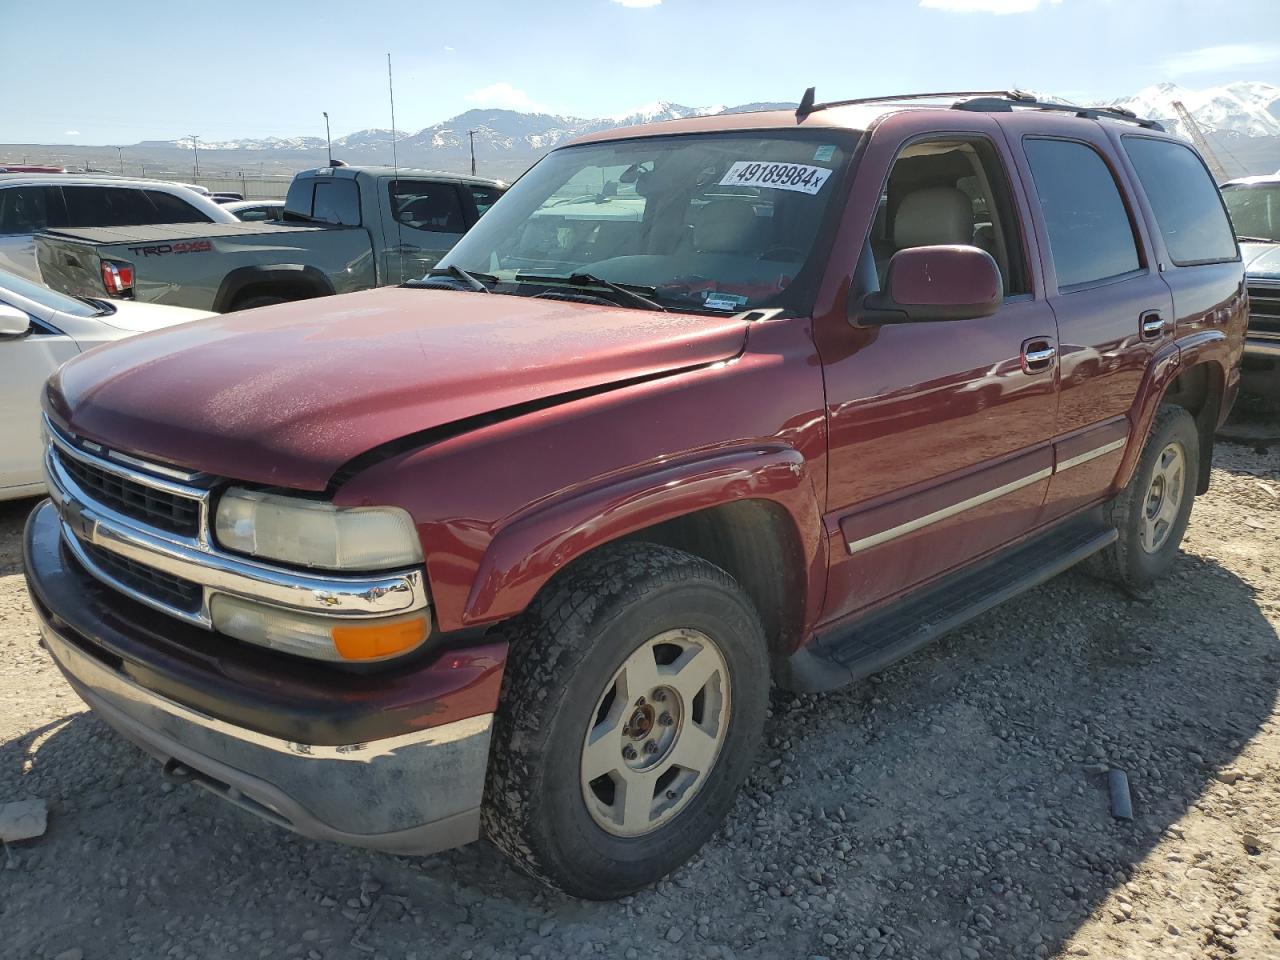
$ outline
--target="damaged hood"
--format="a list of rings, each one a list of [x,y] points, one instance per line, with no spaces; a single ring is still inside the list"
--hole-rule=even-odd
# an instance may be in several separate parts
[[[196,321],[92,350],[66,364],[49,382],[46,404],[52,418],[74,434],[140,457],[239,480],[321,491],[340,466],[361,453],[406,435],[536,400],[728,359],[742,352],[747,324],[739,318],[637,310],[547,299],[423,289],[387,288],[355,294],[296,302]]]

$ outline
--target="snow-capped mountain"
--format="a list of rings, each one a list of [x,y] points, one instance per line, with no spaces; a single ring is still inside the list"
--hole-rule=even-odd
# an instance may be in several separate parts
[[[472,130],[478,173],[510,180],[554,147],[579,135],[615,127],[696,116],[794,107],[794,103],[757,103],[695,107],[658,100],[605,117],[588,118],[500,109],[474,109],[415,132],[397,131],[395,156],[400,165],[450,170],[470,169]],[[1172,104],[1180,100],[1200,125],[1231,176],[1274,171],[1280,164],[1280,87],[1258,80],[1196,90],[1165,81],[1111,102],[1144,117],[1158,119],[1171,131],[1185,135]],[[246,169],[285,174],[326,161],[325,142],[321,136],[200,139],[200,164],[207,169],[240,172]],[[114,148],[59,146],[61,163],[95,165],[112,170],[121,159],[179,171],[194,161],[190,137],[169,141],[149,141],[123,148],[123,159]],[[371,127],[333,139],[333,156],[354,164],[391,164],[391,130]],[[1036,94],[1047,100],[1057,99],[1047,90]]]
[[[1246,137],[1280,136],[1280,87],[1259,81],[1246,81],[1200,90],[1189,89],[1172,82],[1159,83],[1145,88],[1133,96],[1113,101],[1113,105],[1129,109],[1140,116],[1160,120],[1169,130],[1186,136],[1172,103],[1180,101],[1205,133],[1233,133]]]

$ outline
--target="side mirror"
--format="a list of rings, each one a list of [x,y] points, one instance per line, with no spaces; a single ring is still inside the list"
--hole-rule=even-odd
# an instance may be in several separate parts
[[[27,313],[15,307],[5,304],[0,304],[0,340],[20,339],[31,333],[31,319]]]
[[[960,320],[994,315],[1002,302],[1003,284],[999,268],[991,255],[972,245],[940,245],[908,248],[894,254],[889,265],[884,290],[866,295],[856,305],[851,319],[856,325],[872,326],[897,323]]]

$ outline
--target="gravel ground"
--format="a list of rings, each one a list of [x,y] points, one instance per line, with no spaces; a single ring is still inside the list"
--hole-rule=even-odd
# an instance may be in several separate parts
[[[44,797],[50,807],[49,832],[0,855],[0,956],[28,958],[416,958],[704,957],[708,958],[911,957],[1280,957],[1280,585],[1280,449],[1219,444],[1210,494],[1199,500],[1175,572],[1144,602],[1133,601],[1073,570],[869,681],[823,697],[775,695],[764,754],[725,827],[694,861],[654,889],[615,904],[590,904],[546,894],[483,843],[426,859],[396,858],[307,841],[251,818],[192,787],[173,788],[159,778],[157,766],[87,713],[42,652],[20,573],[20,532],[30,502],[0,506],[0,801]],[[1130,823],[1111,818],[1106,782],[1111,766],[1128,771],[1135,815]]]

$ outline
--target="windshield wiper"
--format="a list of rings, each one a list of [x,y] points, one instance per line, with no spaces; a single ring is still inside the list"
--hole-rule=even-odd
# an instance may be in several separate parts
[[[481,276],[492,283],[497,281],[497,277],[487,274],[474,274],[454,264],[443,267],[438,267],[428,272],[427,277],[444,274],[452,277],[467,285],[472,291],[487,293],[491,292],[485,284],[480,280]]]
[[[498,278],[490,274],[482,273],[472,273],[452,264],[447,266],[434,268],[427,272],[424,278],[405,282],[401,286],[410,287],[437,287],[441,285],[428,282],[431,278],[446,276],[462,284],[472,291],[486,293],[492,292],[482,280],[491,283],[498,283]]]
[[[106,301],[86,297],[78,296],[74,298],[79,300],[92,307],[97,311],[95,315],[97,317],[112,315],[117,311],[113,305]]]
[[[564,277],[529,274],[516,274],[514,279],[518,282],[536,282],[585,287],[595,286],[604,288],[627,299],[631,302],[646,309],[667,312],[667,308],[650,298],[657,293],[656,288],[640,285],[624,285],[615,283],[585,272],[578,272]]]
[[[1236,235],[1235,239],[1240,242],[1273,244],[1280,243],[1280,240],[1273,238],[1260,237]]]

